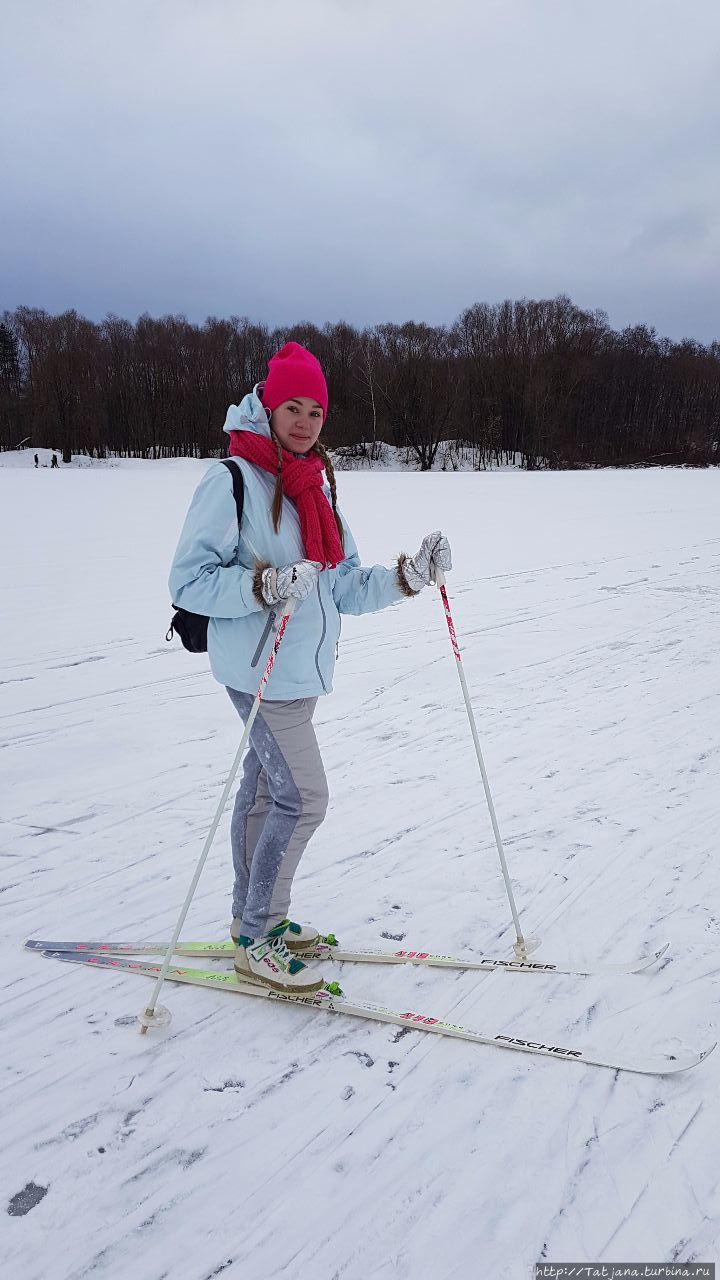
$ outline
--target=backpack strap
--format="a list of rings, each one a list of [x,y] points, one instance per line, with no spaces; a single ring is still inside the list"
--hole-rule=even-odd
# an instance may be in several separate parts
[[[238,529],[241,530],[244,500],[244,485],[242,472],[239,466],[234,464],[231,459],[219,459],[222,463],[231,472],[233,491],[236,506],[238,523]]]

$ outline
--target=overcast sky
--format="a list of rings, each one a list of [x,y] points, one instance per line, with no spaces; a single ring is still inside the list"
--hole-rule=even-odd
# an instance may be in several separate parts
[[[605,309],[614,328],[645,321],[671,337],[720,338],[720,4],[715,0],[239,0],[0,0],[0,121],[1,169],[0,310],[22,304],[56,311],[73,308],[88,316],[183,313],[193,320],[238,314],[275,325],[303,319],[368,324],[409,319],[448,323],[475,301],[568,294],[582,307]]]

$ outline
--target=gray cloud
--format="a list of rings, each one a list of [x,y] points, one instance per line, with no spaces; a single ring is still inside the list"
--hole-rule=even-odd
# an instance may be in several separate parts
[[[357,324],[411,318],[447,322],[473,301],[568,293],[581,305],[604,308],[615,326],[643,321],[672,336],[720,337],[715,299],[720,293],[720,186],[716,139],[720,132],[720,11],[712,0],[608,0],[601,6],[585,0],[302,0],[166,0],[57,4],[6,0],[0,69],[4,231],[0,240],[0,304],[71,307],[91,316],[182,311],[194,319],[239,312],[270,323],[345,318]]]

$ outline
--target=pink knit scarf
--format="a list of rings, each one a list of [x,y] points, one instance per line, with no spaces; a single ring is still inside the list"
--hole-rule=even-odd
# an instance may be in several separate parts
[[[322,488],[323,463],[318,455],[312,454],[296,459],[292,453],[282,450],[282,482],[283,494],[297,505],[306,558],[317,562],[328,568],[335,567],[345,558],[334,515]],[[230,436],[230,455],[241,457],[274,475],[278,473],[277,450],[272,440],[249,431],[231,431]]]

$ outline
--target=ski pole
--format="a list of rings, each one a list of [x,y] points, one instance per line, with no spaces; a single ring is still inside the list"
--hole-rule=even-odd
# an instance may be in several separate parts
[[[157,1006],[157,1000],[171,963],[175,948],[230,792],[255,719],[259,709],[265,687],[272,671],[277,653],[289,619],[295,606],[295,599],[291,596],[285,603],[283,613],[278,627],[274,644],[242,735],[241,740],[201,854],[180,913],[149,1003],[138,1018],[140,1034],[146,1034],[149,1026],[168,1026],[171,1019],[170,1011],[163,1006]]]
[[[481,750],[477,728],[471,704],[445,584],[445,577],[442,569],[432,561],[432,570],[435,582],[440,591],[453,650],[457,663],[457,668],[470,725],[494,834],[509,903],[516,934],[516,940],[513,949],[518,959],[525,960],[529,952],[536,950],[539,945],[539,939],[524,939],[513,892],[489,783]]]

